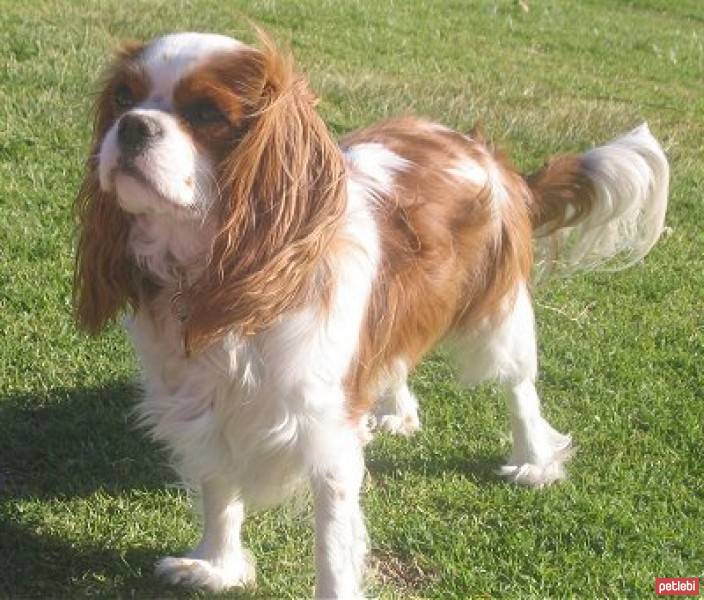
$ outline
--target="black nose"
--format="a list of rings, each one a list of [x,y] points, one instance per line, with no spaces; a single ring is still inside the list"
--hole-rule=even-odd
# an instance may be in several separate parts
[[[117,133],[118,142],[123,153],[129,156],[137,156],[164,134],[160,125],[154,118],[144,115],[132,113],[126,113],[119,121]]]

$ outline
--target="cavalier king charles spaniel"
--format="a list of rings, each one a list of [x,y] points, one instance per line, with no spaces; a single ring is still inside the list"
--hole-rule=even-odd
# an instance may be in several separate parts
[[[368,541],[359,501],[364,468],[363,448],[373,427],[408,436],[419,428],[418,403],[407,383],[408,374],[439,341],[448,343],[463,379],[469,384],[498,379],[509,400],[513,451],[500,473],[514,483],[543,487],[565,476],[563,466],[571,452],[571,438],[555,430],[543,416],[535,385],[537,366],[531,279],[599,268],[622,268],[643,259],[663,232],[670,169],[662,149],[645,124],[585,154],[554,157],[538,172],[522,176],[476,132],[462,133],[424,119],[408,117],[384,121],[335,140],[316,111],[317,99],[291,58],[262,33],[256,48],[219,34],[181,33],[120,47],[105,76],[97,101],[92,149],[76,205],[80,225],[75,281],[75,305],[79,324],[95,334],[126,309],[128,329],[142,367],[144,392],[137,411],[155,439],[166,444],[182,479],[202,494],[204,524],[201,542],[185,556],[162,558],[155,569],[166,581],[217,590],[254,584],[254,557],[240,544],[245,507],[271,505],[308,481],[314,501],[317,598],[361,598]]]

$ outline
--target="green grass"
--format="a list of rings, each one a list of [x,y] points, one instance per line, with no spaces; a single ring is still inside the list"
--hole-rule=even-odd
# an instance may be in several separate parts
[[[191,594],[166,587],[152,577],[152,564],[161,554],[185,550],[197,539],[197,524],[163,454],[143,438],[127,415],[134,399],[135,362],[118,328],[96,341],[77,334],[71,321],[72,226],[71,209],[89,139],[89,92],[111,46],[122,38],[145,38],[175,29],[213,30],[251,39],[247,16],[290,44],[322,97],[321,111],[336,135],[398,112],[422,113],[462,129],[478,121],[511,152],[520,168],[531,169],[552,152],[583,149],[647,120],[666,147],[672,163],[671,230],[644,263],[622,274],[584,276],[537,291],[542,368],[539,384],[548,417],[560,430],[573,432],[579,448],[567,483],[541,492],[515,488],[497,480],[493,472],[509,449],[505,406],[490,386],[464,392],[439,354],[424,362],[412,382],[423,402],[424,431],[411,440],[381,436],[367,449],[369,471],[364,500],[377,572],[371,587],[384,598],[551,597],[651,597],[654,576],[704,576],[703,348],[704,232],[704,94],[704,8],[700,0],[530,0],[528,13],[511,0],[475,2],[298,1],[82,2],[0,0],[0,595],[10,597],[187,597]],[[258,560],[258,598],[310,596],[313,584],[311,514],[306,505],[251,516],[245,538]]]

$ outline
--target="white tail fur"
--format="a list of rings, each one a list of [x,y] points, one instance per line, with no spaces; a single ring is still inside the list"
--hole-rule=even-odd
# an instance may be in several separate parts
[[[592,184],[594,197],[588,211],[572,225],[564,226],[550,232],[542,225],[535,229],[536,249],[536,281],[548,275],[566,276],[580,271],[625,269],[643,258],[651,249],[662,233],[667,205],[669,178],[669,165],[660,145],[650,132],[647,124],[643,123],[632,131],[584,154],[580,159],[581,172]],[[575,209],[567,205],[565,211],[568,222]]]

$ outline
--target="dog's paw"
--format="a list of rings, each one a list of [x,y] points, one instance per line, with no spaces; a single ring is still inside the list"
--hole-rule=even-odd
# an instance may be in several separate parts
[[[562,464],[556,462],[543,466],[527,463],[519,465],[508,464],[501,467],[499,473],[501,476],[514,483],[531,487],[540,488],[549,485],[565,478],[566,474]]]
[[[499,475],[514,483],[536,488],[540,488],[557,482],[566,478],[566,472],[564,466],[574,453],[574,449],[569,436],[563,436],[560,447],[556,447],[550,458],[539,463],[523,462],[519,460],[511,459],[507,465],[502,466],[499,470]]]
[[[383,415],[377,419],[377,429],[391,433],[408,437],[420,430],[420,422],[417,414],[413,413],[409,413],[405,415],[389,414]]]
[[[217,592],[236,587],[253,587],[255,582],[255,570],[253,557],[245,551],[234,557],[225,559],[214,562],[199,558],[179,557],[165,557],[157,562],[155,572],[157,576],[172,584],[205,589],[212,592]]]

